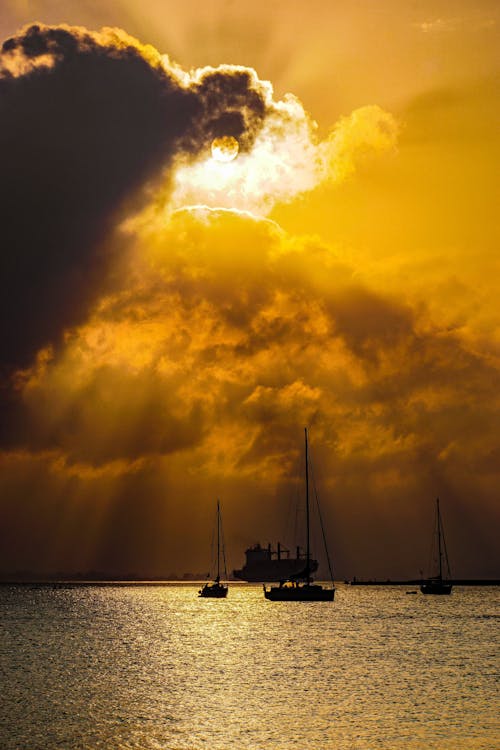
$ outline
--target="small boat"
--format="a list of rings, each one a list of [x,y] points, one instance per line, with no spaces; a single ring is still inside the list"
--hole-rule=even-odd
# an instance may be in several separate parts
[[[440,595],[449,595],[452,591],[452,583],[443,577],[443,556],[445,561],[448,579],[451,578],[451,574],[446,547],[444,532],[440,511],[439,497],[436,500],[436,528],[435,537],[437,541],[438,573],[434,576],[422,581],[420,589],[423,594]]]
[[[335,590],[324,532],[323,537],[330,573],[332,586],[328,588],[318,584],[314,584],[311,574],[310,527],[309,486],[309,461],[307,428],[305,428],[305,496],[306,522],[306,553],[304,569],[285,580],[281,580],[278,586],[263,587],[265,598],[271,601],[334,601]]]
[[[219,499],[217,502],[217,516],[216,520],[217,532],[217,573],[215,579],[212,583],[207,583],[198,591],[199,597],[208,598],[226,598],[228,591],[228,586],[220,582],[220,560],[221,546],[223,555],[225,578],[227,579],[226,565],[224,543],[222,529],[222,524]]]

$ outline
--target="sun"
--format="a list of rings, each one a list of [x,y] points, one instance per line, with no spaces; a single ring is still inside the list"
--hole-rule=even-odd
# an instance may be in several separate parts
[[[214,160],[221,162],[229,162],[233,160],[237,157],[239,150],[239,145],[237,140],[232,136],[222,136],[214,139],[211,145],[211,153]]]

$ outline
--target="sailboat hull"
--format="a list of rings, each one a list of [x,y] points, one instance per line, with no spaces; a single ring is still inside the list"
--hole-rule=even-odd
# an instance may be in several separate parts
[[[451,594],[452,590],[452,584],[444,582],[432,581],[421,584],[420,589],[422,594],[431,595],[447,595]]]
[[[199,592],[199,597],[208,598],[216,598],[218,599],[227,597],[228,587],[222,584],[218,583],[214,583],[212,584],[206,584]]]
[[[333,601],[335,594],[335,588],[326,589],[319,585],[306,585],[271,587],[268,590],[264,585],[264,592],[265,598],[271,601]]]

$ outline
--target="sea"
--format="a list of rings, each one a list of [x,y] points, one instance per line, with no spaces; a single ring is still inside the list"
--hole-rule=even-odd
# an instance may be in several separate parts
[[[456,587],[450,597],[409,594],[411,586],[370,587],[338,585],[335,602],[268,602],[259,584],[230,584],[227,600],[198,599],[196,583],[159,585],[0,585],[0,750],[268,750],[494,750],[500,748],[498,650],[500,589],[491,587]]]

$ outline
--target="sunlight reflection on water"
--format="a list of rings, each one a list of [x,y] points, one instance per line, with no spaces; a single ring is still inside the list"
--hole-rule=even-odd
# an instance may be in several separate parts
[[[338,587],[335,603],[275,603],[264,601],[261,586],[231,584],[227,600],[198,599],[196,585],[88,587],[0,587],[0,673],[2,677],[1,750],[77,750],[215,750],[244,749],[407,750],[492,750],[499,732],[495,699],[497,687],[498,589],[456,588],[451,597],[405,596],[405,588]]]

